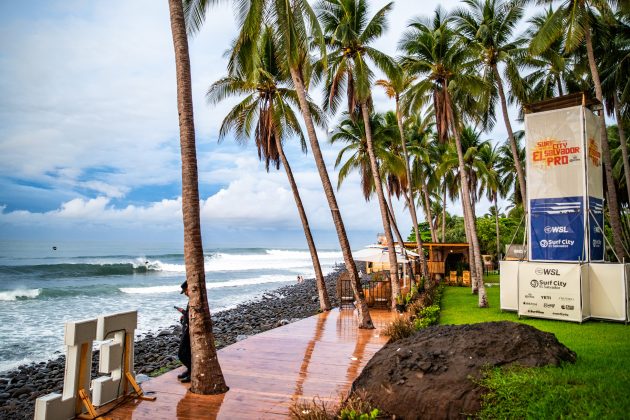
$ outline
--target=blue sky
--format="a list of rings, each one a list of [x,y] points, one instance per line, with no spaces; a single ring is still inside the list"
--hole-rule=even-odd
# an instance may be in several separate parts
[[[173,51],[167,2],[150,0],[40,1],[0,2],[0,239],[24,238],[37,239],[125,239],[135,238],[181,240],[180,162]],[[229,5],[213,8],[202,31],[190,43],[199,166],[203,232],[206,246],[278,246],[305,247],[300,224],[284,171],[267,173],[252,147],[240,147],[230,137],[217,144],[217,134],[222,118],[234,101],[211,107],[204,99],[206,88],[225,73],[224,53],[237,29]],[[287,142],[287,149],[318,244],[326,247],[337,248],[334,229],[311,154],[304,156],[293,142]],[[354,248],[372,242],[382,227],[376,202],[364,203],[356,175],[349,177],[336,195]],[[376,46],[392,54],[409,17],[431,12],[438,3],[451,9],[458,1],[423,1],[420,9],[417,1],[399,0],[390,18],[390,30]],[[339,148],[326,143],[326,132],[318,134],[333,182],[337,183],[333,163]],[[399,203],[395,204],[403,233],[411,228],[408,214]],[[375,105],[380,112],[393,107],[380,91],[375,91]],[[489,138],[505,139],[503,125],[499,123]],[[448,210],[462,214],[456,203]],[[374,1],[372,11],[386,2]],[[488,206],[485,202],[478,213],[482,214]]]

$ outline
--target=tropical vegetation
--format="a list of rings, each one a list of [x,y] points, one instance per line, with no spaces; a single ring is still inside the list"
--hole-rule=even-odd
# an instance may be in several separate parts
[[[477,306],[489,306],[483,279],[482,255],[489,254],[499,259],[509,243],[522,243],[527,186],[523,132],[515,129],[529,104],[578,91],[601,102],[604,110],[598,114],[606,197],[606,235],[610,259],[630,257],[630,169],[627,140],[630,116],[630,9],[625,2],[614,0],[463,0],[456,10],[437,9],[422,16],[411,17],[397,46],[397,56],[390,56],[374,45],[387,31],[392,2],[373,12],[367,0],[320,0],[312,4],[306,0],[236,0],[240,30],[230,48],[227,76],[213,84],[208,95],[212,103],[233,95],[242,99],[226,116],[221,134],[233,131],[238,139],[254,138],[260,158],[277,169],[282,162],[299,207],[299,190],[282,149],[284,141],[297,140],[313,156],[335,227],[357,303],[361,328],[373,328],[352,256],[349,241],[315,126],[327,126],[330,140],[337,149],[338,190],[353,171],[358,172],[365,200],[377,200],[392,267],[397,264],[393,243],[404,239],[401,232],[408,232],[423,260],[422,242],[467,242],[469,247],[472,292],[478,294]],[[219,0],[183,0],[187,31],[193,35],[207,19],[209,9]],[[392,112],[381,112],[375,104],[375,92],[383,89],[392,102]],[[317,253],[309,238],[305,210],[299,210],[315,266]],[[394,217],[394,202],[401,201],[408,212],[409,220]],[[504,138],[490,137],[498,117],[507,134]],[[393,302],[400,297],[396,270],[391,270]],[[320,87],[324,97],[320,108],[311,100],[311,92]],[[605,113],[617,123],[607,127]],[[329,308],[320,292],[322,310]],[[420,274],[425,274],[428,266],[422,261]]]

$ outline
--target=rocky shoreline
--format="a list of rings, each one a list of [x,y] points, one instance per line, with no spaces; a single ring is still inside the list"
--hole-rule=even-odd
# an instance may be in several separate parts
[[[252,335],[314,315],[319,311],[319,303],[314,279],[307,279],[303,283],[285,286],[266,293],[257,301],[243,303],[232,309],[220,312],[212,315],[213,325],[217,348],[221,348]],[[65,355],[53,360],[25,365],[10,371],[0,373],[0,419],[33,419],[35,398],[54,392],[61,393],[65,366]],[[137,374],[156,375],[179,365],[177,354],[179,343],[180,325],[174,325],[153,334],[148,334],[135,341],[135,369]],[[344,266],[338,266],[325,277],[328,293],[333,307],[338,305],[335,292],[336,280]],[[97,378],[98,352],[94,353],[92,369],[92,377]]]

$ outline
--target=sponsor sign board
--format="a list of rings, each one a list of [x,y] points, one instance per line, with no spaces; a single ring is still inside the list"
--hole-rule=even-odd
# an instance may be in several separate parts
[[[535,261],[563,261],[567,262],[604,261],[604,238],[599,226],[603,226],[603,189],[601,135],[597,118],[589,109],[580,106],[526,115],[525,125],[527,142],[528,205],[530,260]]]
[[[500,271],[500,304],[501,310],[514,311],[518,311],[518,269],[520,262],[518,261],[499,261]]]
[[[530,238],[532,260],[569,261],[582,261],[586,259],[584,251],[584,221],[583,196],[570,197],[533,199],[530,200],[530,219],[531,223]]]
[[[581,265],[569,263],[559,264],[540,263],[534,262],[521,262],[518,268],[518,315],[523,316],[580,322],[583,320],[581,291],[582,287]]]

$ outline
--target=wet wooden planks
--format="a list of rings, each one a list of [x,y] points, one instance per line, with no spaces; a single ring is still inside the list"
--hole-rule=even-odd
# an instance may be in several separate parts
[[[195,420],[219,418],[223,419],[286,418],[289,413],[289,407],[297,400],[312,400],[315,396],[334,405],[339,399],[339,395],[348,391],[353,381],[371,358],[387,341],[387,337],[381,335],[381,330],[396,316],[394,312],[372,310],[371,315],[376,326],[375,330],[359,330],[354,311],[348,309],[336,310],[321,314],[253,336],[220,350],[218,356],[228,385],[230,389],[226,394],[215,396],[203,396],[187,392],[189,386],[179,383],[177,377],[182,368],[167,373],[144,383],[143,388],[145,392],[157,396],[157,401],[132,401],[106,415],[113,420],[140,419],[160,420],[165,419]]]

